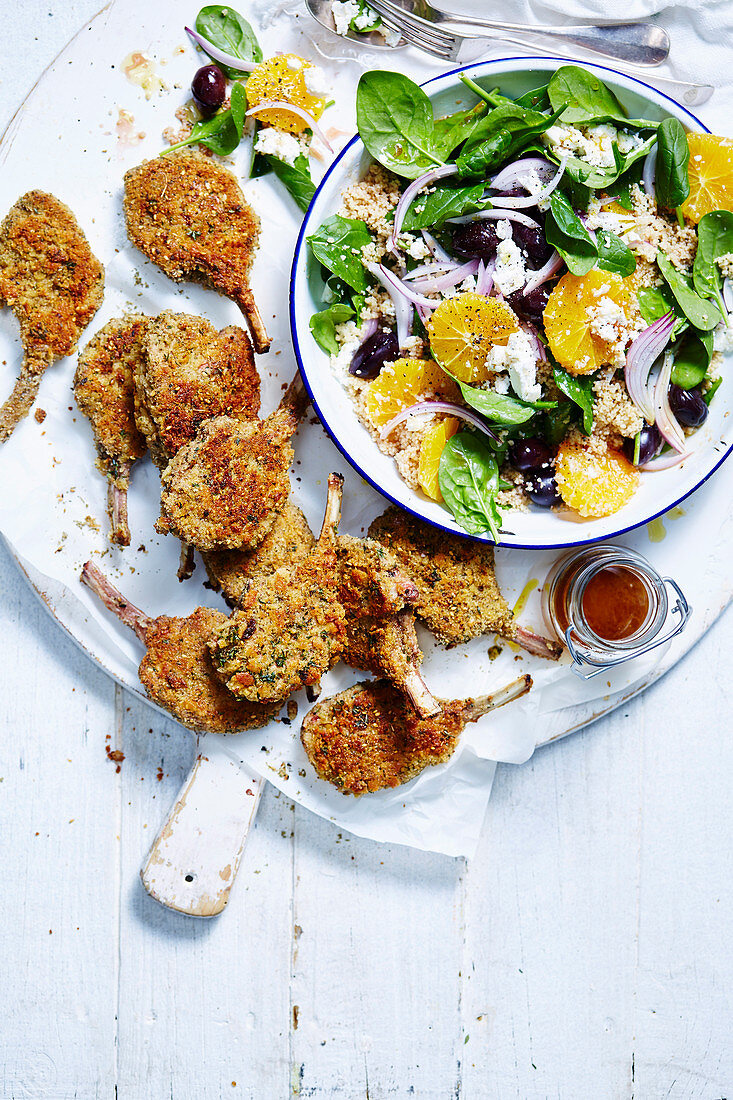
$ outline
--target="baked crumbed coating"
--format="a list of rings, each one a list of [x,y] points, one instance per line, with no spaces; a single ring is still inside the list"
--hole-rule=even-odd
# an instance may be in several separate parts
[[[254,549],[272,528],[289,495],[290,487],[288,472],[294,453],[288,441],[291,428],[288,416],[277,411],[266,420],[239,421],[223,415],[204,422],[195,437],[178,451],[162,475],[161,516],[156,526],[161,533],[172,532],[185,542],[205,551],[224,549]]]
[[[308,712],[301,727],[301,740],[310,761],[320,778],[335,785],[342,793],[356,796],[406,783],[428,766],[440,764],[452,755],[465,724],[465,702],[443,702],[441,712],[433,718],[420,719],[405,696],[388,682],[382,680],[360,683],[319,704]]]
[[[10,397],[0,409],[0,441],[6,438],[31,407],[38,391],[41,376],[51,361],[71,354],[76,348],[79,337],[101,304],[104,292],[104,269],[92,252],[87,240],[70,208],[50,194],[36,190],[27,193],[17,200],[0,226],[0,300],[12,310],[19,324],[24,357],[19,378]]]
[[[107,475],[114,478],[119,471],[120,464],[131,463],[142,457],[147,449],[145,437],[137,428],[135,421],[134,392],[134,373],[142,355],[142,341],[151,319],[145,316],[129,314],[121,318],[113,318],[88,342],[80,353],[73,386],[76,400],[81,411],[90,420],[99,451],[99,465]]]
[[[494,551],[492,545],[472,541],[436,528],[412,518],[396,507],[390,507],[369,527],[369,535],[379,541],[395,554],[402,570],[416,584],[419,596],[414,608],[416,614],[444,645],[453,646],[486,633],[495,632],[511,639],[517,634],[515,620],[497,585],[494,567]]]
[[[229,550],[203,552],[202,557],[211,585],[222,594],[227,601],[235,605],[240,602],[250,580],[256,577],[270,574],[282,566],[295,565],[305,559],[315,546],[315,540],[303,512],[289,500],[276,518],[271,530],[253,551]]]
[[[138,428],[147,438],[153,459],[162,469],[182,446],[193,438],[201,423],[216,416],[224,415],[237,419],[249,419],[258,415],[260,398],[260,382],[249,337],[241,328],[230,326],[218,332],[209,321],[201,317],[164,311],[150,323],[144,339],[144,354],[137,361],[135,379],[135,413]]]
[[[260,219],[245,199],[234,174],[211,159],[189,151],[180,151],[144,162],[125,174],[124,211],[129,235],[133,243],[173,280],[194,279],[212,287],[237,302],[247,317],[257,352],[268,350],[269,341],[248,284],[253,257],[259,241]]]
[[[221,611],[199,607],[186,618],[162,616],[149,622],[145,630],[146,654],[139,667],[140,679],[151,700],[170,712],[182,724],[197,731],[231,733],[263,726],[278,710],[277,706],[246,702],[235,698],[226,688],[214,672],[207,644],[212,635],[228,622],[226,617]]]

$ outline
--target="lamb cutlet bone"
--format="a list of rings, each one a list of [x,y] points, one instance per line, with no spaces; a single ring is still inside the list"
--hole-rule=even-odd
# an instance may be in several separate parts
[[[215,635],[210,644],[214,666],[226,686],[238,697],[253,701],[281,701],[295,690],[317,684],[322,676],[338,660],[345,643],[344,611],[338,599],[336,528],[339,520],[343,477],[332,473],[328,480],[328,495],[323,525],[316,547],[305,560],[278,569],[269,576],[256,576],[248,585],[242,597],[240,607]]]
[[[479,698],[441,703],[440,712],[434,717],[419,719],[405,698],[386,680],[358,684],[335,696],[318,703],[307,713],[301,728],[301,739],[307,755],[319,777],[333,784],[345,794],[359,795],[406,783],[428,766],[439,764],[450,758],[467,723],[476,721],[491,710],[517,699],[530,690],[533,680],[526,674],[500,690]]]
[[[139,668],[139,675],[149,697],[184,725],[198,732],[232,733],[265,725],[279,708],[234,699],[217,677],[211,665],[207,643],[212,634],[228,621],[223,613],[212,609],[198,608],[186,618],[149,617],[124,597],[92,562],[86,562],[80,578],[113,614],[134,631],[147,650]]]
[[[208,285],[236,302],[248,323],[256,352],[269,350],[270,341],[249,286],[249,278],[253,256],[258,244],[260,220],[247,202],[233,174],[207,157],[188,152],[180,152],[143,162],[125,174],[124,209],[129,237],[138,249],[174,280],[189,278]]]
[[[9,397],[0,409],[0,443],[6,440],[34,404],[45,369],[55,360],[71,354],[76,348],[79,337],[101,304],[104,291],[104,269],[94,255],[71,210],[52,195],[41,191],[30,191],[17,200],[0,226],[0,303],[5,302],[13,312],[19,324],[24,354],[19,376]]]

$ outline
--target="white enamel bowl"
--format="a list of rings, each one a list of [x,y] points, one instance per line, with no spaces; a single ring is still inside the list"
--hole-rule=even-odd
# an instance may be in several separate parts
[[[305,218],[296,246],[291,277],[290,312],[293,341],[301,372],[317,413],[333,441],[362,477],[386,497],[418,517],[448,531],[465,534],[445,508],[409,488],[401,478],[391,458],[383,454],[354,413],[349,396],[329,366],[328,356],[317,346],[309,329],[309,318],[323,307],[321,267],[310,254],[305,240],[330,215],[338,210],[342,189],[362,177],[371,160],[357,134],[337,157],[318,189]],[[505,511],[501,545],[525,549],[562,548],[612,538],[646,523],[682,501],[710,477],[733,449],[730,414],[733,401],[733,379],[726,376],[712,403],[706,424],[691,438],[691,456],[673,469],[642,475],[637,493],[622,510],[606,518],[583,520],[572,513],[539,509]],[[436,116],[447,114],[476,101],[458,79],[458,72],[464,71],[488,89],[497,86],[513,97],[544,84],[565,59],[520,57],[474,64],[427,81],[424,87],[433,102]],[[670,114],[678,118],[688,130],[705,131],[706,127],[680,104],[638,80],[602,66],[584,63],[584,67],[597,73],[616,94],[631,116],[661,119]]]

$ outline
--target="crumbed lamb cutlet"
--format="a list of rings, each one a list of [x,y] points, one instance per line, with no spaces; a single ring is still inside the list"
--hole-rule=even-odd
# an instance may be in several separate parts
[[[294,454],[290,441],[308,404],[308,397],[298,374],[277,409],[265,420],[240,421],[227,416],[220,416],[204,422],[193,440],[178,451],[162,475],[161,515],[155,527],[162,533],[172,532],[184,542],[204,551],[227,549],[251,550],[258,546],[273,527],[289,496],[290,484],[288,473]]]
[[[154,462],[162,470],[185,443],[192,441],[203,421],[218,416],[227,416],[237,420],[247,420],[258,417],[260,398],[260,382],[249,338],[243,330],[233,325],[218,332],[207,319],[165,310],[149,324],[143,343],[143,354],[136,360],[135,379],[135,416],[138,429],[145,436]]]
[[[271,574],[280,567],[289,565],[293,567],[307,558],[315,545],[315,540],[303,512],[289,500],[276,518],[272,529],[255,549],[249,551],[231,550],[204,552],[202,556],[211,587],[220,592],[230,606],[236,607],[242,599],[250,580],[258,576]]]
[[[142,355],[142,340],[151,319],[137,314],[110,320],[87,344],[79,356],[74,382],[74,392],[78,406],[91,423],[98,452],[97,465],[108,479],[108,507],[111,523],[110,539],[122,547],[130,544],[127,507],[127,495],[131,466],[147,452],[146,439],[136,428],[133,375]]]
[[[13,312],[19,324],[24,354],[19,376],[11,394],[0,409],[0,442],[5,441],[33,406],[44,371],[51,363],[74,352],[80,335],[102,303],[104,289],[104,269],[93,253],[71,210],[51,194],[36,190],[26,193],[14,205],[0,226],[0,298]]]
[[[431,694],[419,671],[422,655],[415,630],[412,607],[420,597],[415,584],[402,572],[394,555],[375,540],[340,535],[338,539],[339,599],[345,611],[346,641],[343,658],[350,666],[386,677],[401,691],[406,694],[419,714],[424,717],[439,713],[440,706]]]
[[[113,614],[134,631],[147,650],[139,667],[139,677],[149,697],[184,725],[198,732],[233,733],[263,726],[277,713],[278,707],[238,700],[227,690],[215,674],[211,664],[207,642],[227,620],[221,611],[200,607],[185,618],[162,616],[151,619],[127,600],[92,562],[86,562],[80,578]]]
[[[495,576],[493,547],[489,544],[472,541],[431,526],[413,518],[395,507],[390,507],[369,527],[369,535],[393,552],[405,574],[416,584],[419,596],[414,612],[444,645],[453,646],[487,633],[496,633],[514,642],[537,656],[557,660],[563,651],[561,646],[519,625],[499,590]]]
[[[335,473],[328,478],[328,495],[322,528],[317,545],[304,561],[279,568],[269,576],[259,576],[250,581],[239,608],[214,636],[209,644],[215,669],[228,689],[237,697],[254,702],[276,702],[284,700],[291,692],[318,684],[322,675],[338,660],[345,642],[344,612],[338,600],[336,530],[339,520],[343,478]]]
[[[306,754],[320,778],[330,782],[345,794],[359,795],[405,784],[427,767],[444,762],[452,756],[465,725],[476,721],[491,710],[517,699],[531,689],[532,677],[525,675],[496,692],[479,698],[441,703],[438,715],[424,719],[417,716],[409,702],[392,684],[385,680],[361,683],[318,703],[307,714],[301,726],[301,738]]]
[[[250,270],[259,239],[260,221],[246,200],[233,174],[207,157],[187,151],[158,157],[129,170],[125,176],[124,212],[129,236],[134,245],[174,280],[192,279],[209,286],[236,302],[245,315],[256,352],[268,351],[270,341],[249,286]]]

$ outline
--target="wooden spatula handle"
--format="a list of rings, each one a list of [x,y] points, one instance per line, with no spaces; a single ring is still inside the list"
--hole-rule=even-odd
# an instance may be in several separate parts
[[[244,768],[224,750],[222,743],[218,737],[202,737],[199,751],[192,769],[168,818],[161,829],[140,872],[145,889],[159,903],[184,914],[200,917],[211,917],[221,912],[227,904],[244,846],[256,813],[264,781]]]

